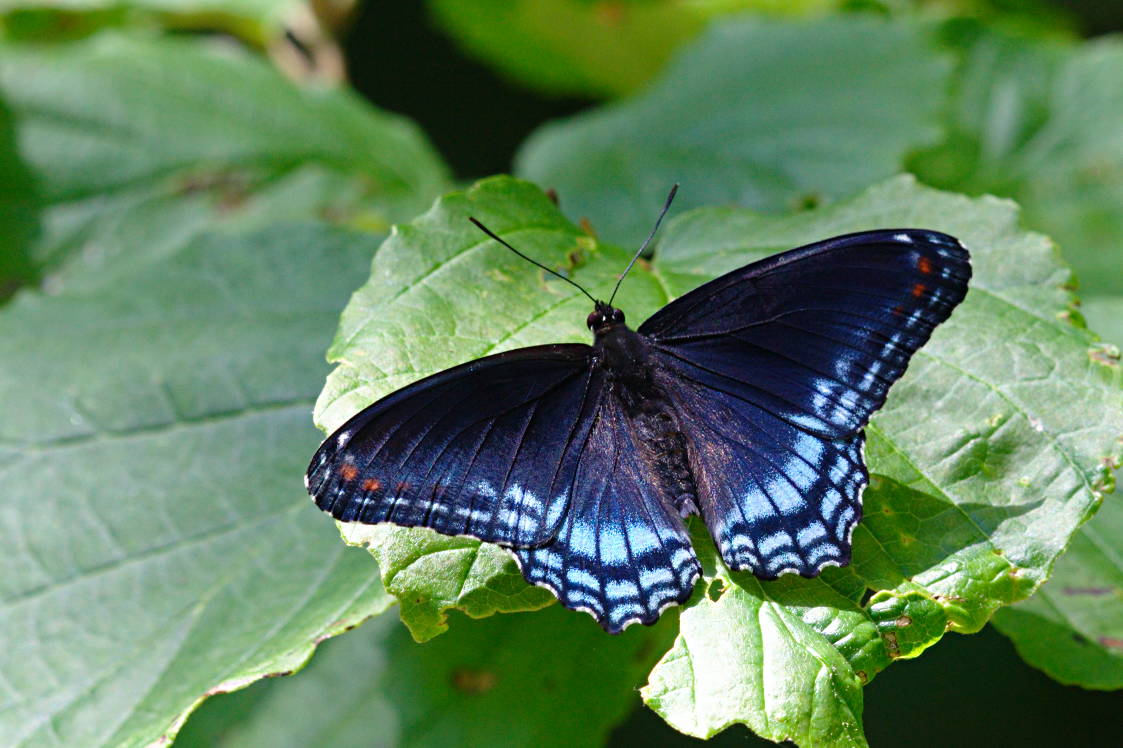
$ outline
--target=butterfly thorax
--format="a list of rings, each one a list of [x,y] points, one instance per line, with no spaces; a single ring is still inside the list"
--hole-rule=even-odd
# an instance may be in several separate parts
[[[682,517],[698,513],[697,490],[689,463],[686,438],[681,428],[671,400],[655,381],[650,356],[650,343],[646,337],[629,329],[622,322],[597,329],[595,348],[598,364],[604,373],[609,398],[614,396],[622,406],[633,433],[655,478],[665,490],[665,495],[672,497],[674,508]]]

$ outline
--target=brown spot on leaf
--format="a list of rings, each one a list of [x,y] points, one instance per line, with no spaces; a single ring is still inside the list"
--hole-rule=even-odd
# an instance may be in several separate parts
[[[595,238],[597,235],[595,230],[587,217],[581,217],[579,224],[581,228],[584,233]]]
[[[556,206],[560,205],[557,191],[553,188],[548,188],[545,193],[549,200]]]
[[[626,18],[627,10],[623,3],[618,0],[607,0],[609,1],[597,3],[595,7],[595,14],[598,20],[605,26],[616,27],[620,26]]]
[[[1073,596],[1081,596],[1085,595],[1092,596],[1110,595],[1115,591],[1113,587],[1063,587],[1063,594]]]
[[[907,615],[902,615],[896,619],[895,624],[898,628],[904,628],[910,626],[912,623],[912,619]]]
[[[821,206],[823,199],[819,194],[813,193],[808,193],[799,197],[796,204],[796,210],[813,210]]]
[[[1102,636],[1098,638],[1098,642],[1102,645],[1109,648],[1123,650],[1123,638],[1106,636]]]
[[[495,673],[487,670],[466,668],[460,668],[452,672],[452,685],[459,691],[470,694],[481,694],[492,690],[496,685],[498,680]]]
[[[1088,357],[1092,362],[1106,366],[1115,367],[1119,365],[1121,357],[1120,349],[1115,345],[1103,343],[1092,345],[1088,350]]]

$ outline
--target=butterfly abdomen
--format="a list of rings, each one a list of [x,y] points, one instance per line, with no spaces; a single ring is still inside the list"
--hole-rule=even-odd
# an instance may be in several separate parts
[[[651,473],[651,477],[679,516],[684,517],[698,513],[698,493],[687,453],[687,439],[676,417],[671,400],[656,383],[648,363],[649,342],[643,337],[621,324],[598,339],[610,391],[620,401]]]
[[[637,413],[633,420],[639,440],[647,453],[647,460],[664,495],[670,498],[677,513],[683,517],[698,513],[697,500],[697,489],[689,464],[686,437],[679,428],[676,420],[668,410],[658,409],[657,405],[666,405],[665,401],[651,398],[645,402],[652,407],[650,411]]]

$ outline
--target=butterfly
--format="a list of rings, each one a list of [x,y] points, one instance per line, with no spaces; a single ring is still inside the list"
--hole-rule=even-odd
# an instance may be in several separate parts
[[[404,387],[362,410],[325,440],[313,457],[304,480],[317,505],[340,521],[426,527],[447,535],[475,537],[511,550],[526,581],[546,587],[568,608],[589,612],[610,634],[636,622],[652,624],[667,607],[687,601],[702,570],[687,533],[686,517],[700,514],[726,566],[770,580],[790,571],[811,578],[830,565],[847,565],[868,474],[863,458],[864,427],[916,352],[964,298],[971,273],[968,251],[953,236],[921,229],[887,229],[839,236],[781,253],[732,271],[668,303],[633,331],[621,310],[595,298],[587,321],[594,343],[531,346],[464,363]],[[670,205],[673,189],[652,232],[631,262],[644,250]],[[477,222],[489,236],[523,255]]]

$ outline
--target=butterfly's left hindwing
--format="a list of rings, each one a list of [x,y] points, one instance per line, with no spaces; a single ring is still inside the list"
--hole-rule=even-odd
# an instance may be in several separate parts
[[[552,345],[510,351],[455,367],[399,390],[363,410],[326,440],[314,456],[307,472],[308,488],[318,506],[340,520],[428,527],[448,535],[465,535],[513,547],[535,546],[552,538],[569,502],[580,455],[592,423],[592,413],[599,399],[590,362],[591,347],[583,345]]]

